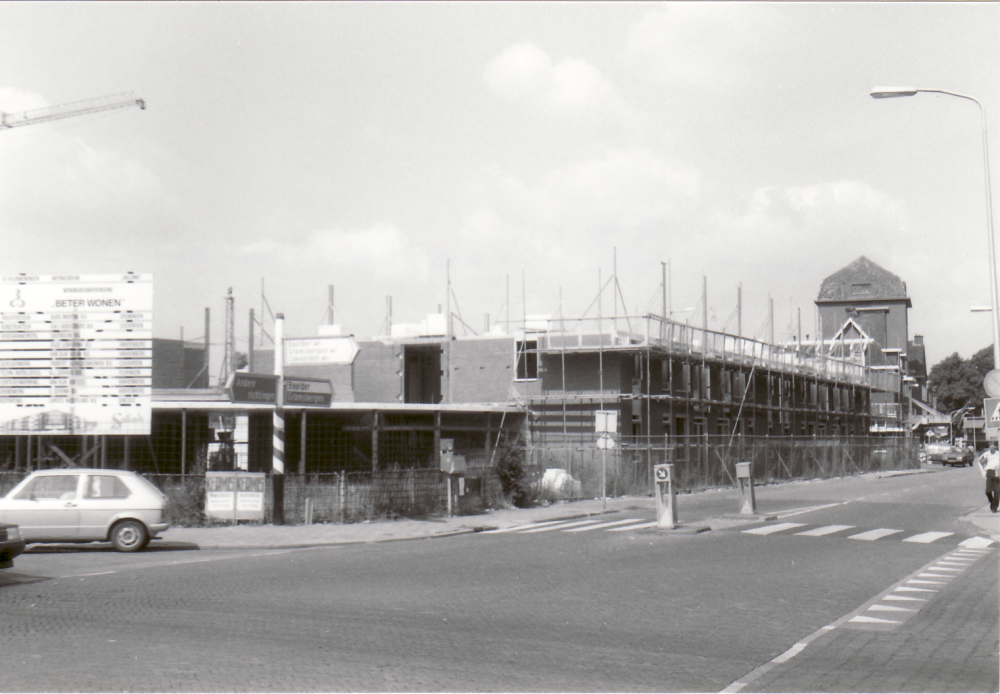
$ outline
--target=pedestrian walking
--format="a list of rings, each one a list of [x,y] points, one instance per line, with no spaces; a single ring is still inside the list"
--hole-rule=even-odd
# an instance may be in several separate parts
[[[985,478],[985,492],[990,504],[990,508],[991,512],[996,513],[1000,504],[1000,469],[1000,453],[998,453],[998,447],[996,441],[990,443],[989,450],[981,455],[977,462]]]

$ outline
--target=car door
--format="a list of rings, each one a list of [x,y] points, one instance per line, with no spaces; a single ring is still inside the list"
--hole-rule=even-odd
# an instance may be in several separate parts
[[[133,503],[130,499],[132,493],[126,484],[116,475],[89,473],[84,481],[82,496],[79,501],[80,517],[80,539],[104,540],[107,536],[108,525],[113,517],[131,508]]]
[[[78,536],[79,515],[78,490],[81,474],[68,472],[64,474],[43,475],[35,477],[4,501],[4,521],[20,525],[23,539],[29,542],[41,540],[76,540]]]

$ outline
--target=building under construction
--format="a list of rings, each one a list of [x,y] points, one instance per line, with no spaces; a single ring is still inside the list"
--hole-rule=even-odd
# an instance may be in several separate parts
[[[657,315],[568,318],[526,317],[523,322],[485,335],[455,336],[445,315],[435,314],[417,326],[393,326],[390,336],[358,341],[356,355],[349,363],[285,364],[284,377],[328,381],[333,392],[329,404],[284,406],[286,456],[289,474],[436,468],[443,438],[473,467],[490,467],[502,434],[521,440],[534,464],[565,469],[592,490],[596,461],[628,472],[644,489],[654,462],[675,462],[697,469],[703,484],[725,480],[735,460],[773,456],[793,477],[796,452],[808,447],[814,460],[845,450],[854,469],[867,469],[875,452],[898,448],[885,437],[905,436],[910,394],[903,350],[889,351],[895,362],[888,363],[870,318],[862,322],[848,309],[842,331],[819,340],[774,344],[684,324]],[[268,472],[272,462],[272,404],[237,402],[221,387],[207,388],[205,348],[170,340],[153,341],[153,413],[149,436],[53,437],[40,430],[35,436],[4,437],[5,465],[21,469],[66,461],[176,475],[210,466],[225,438],[236,468]],[[251,359],[253,373],[274,373],[273,350],[256,350]],[[323,326],[316,340],[355,340],[335,326]],[[614,430],[598,433],[598,413],[613,413]],[[870,288],[860,298],[877,302],[886,299]],[[819,465],[849,465],[839,456]],[[860,442],[859,452],[849,453],[849,441]]]

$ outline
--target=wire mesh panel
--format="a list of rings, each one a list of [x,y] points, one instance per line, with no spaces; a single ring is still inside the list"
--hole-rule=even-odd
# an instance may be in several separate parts
[[[415,517],[427,517],[447,512],[447,477],[438,470],[416,470],[410,469],[362,473],[347,473],[346,478],[346,499],[345,518],[348,522],[376,518]]]
[[[674,481],[678,492],[736,485],[735,465],[739,462],[751,462],[754,480],[765,483],[783,480],[839,477],[877,471],[919,469],[918,451],[919,443],[913,439],[865,437],[832,439],[808,437],[796,438],[693,436],[676,438],[675,442],[663,444],[663,437],[651,437],[648,444],[643,443],[641,437],[633,437],[630,445],[605,451],[595,448],[592,441],[576,446],[537,448],[532,452],[536,465],[542,468],[561,468],[580,484],[582,498],[600,495],[603,483],[609,496],[650,493],[653,488],[652,469],[657,464],[674,463]]]

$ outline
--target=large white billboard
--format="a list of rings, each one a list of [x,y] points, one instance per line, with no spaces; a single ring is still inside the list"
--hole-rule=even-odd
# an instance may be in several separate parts
[[[151,275],[129,273],[117,275],[20,275],[0,277],[0,435],[63,435],[74,434],[121,435],[149,435],[152,410],[152,330],[153,284]]]

